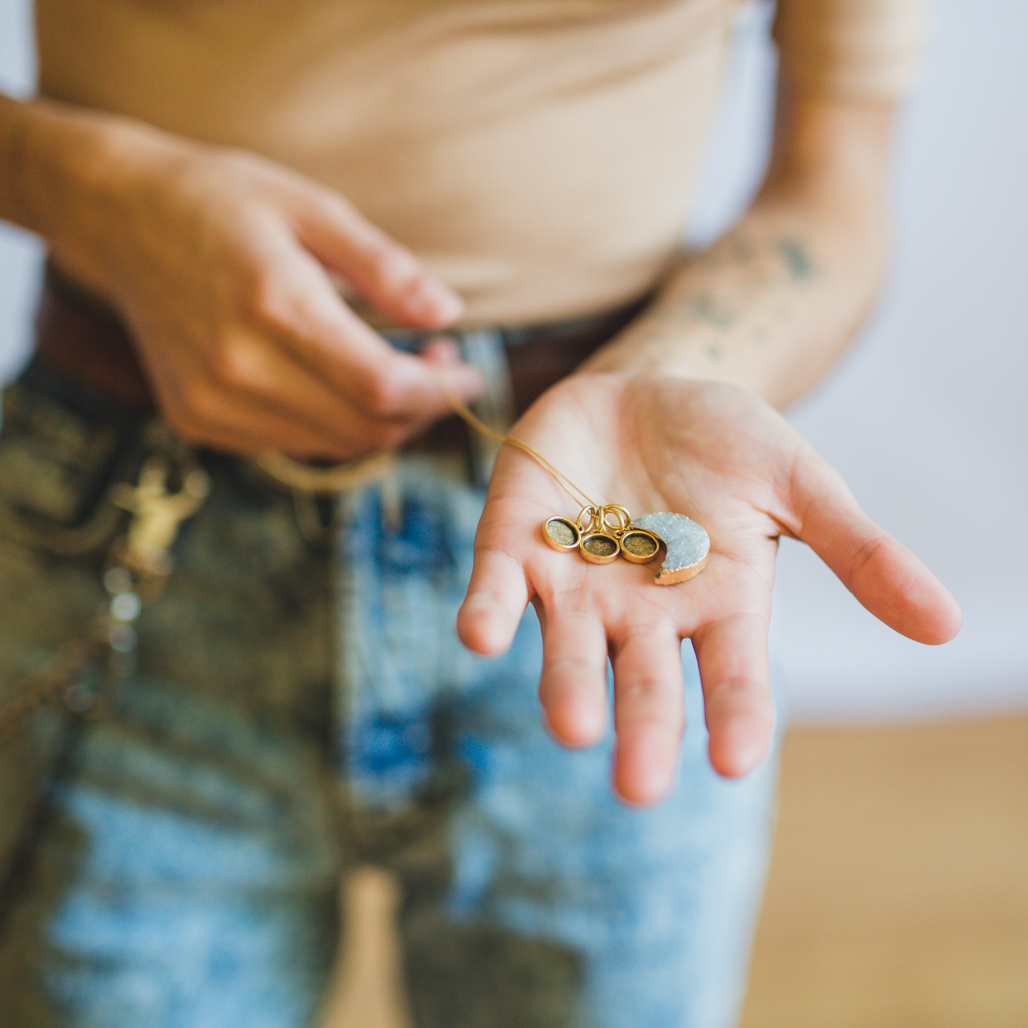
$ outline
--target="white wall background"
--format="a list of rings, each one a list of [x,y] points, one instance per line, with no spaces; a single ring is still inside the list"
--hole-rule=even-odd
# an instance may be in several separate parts
[[[28,333],[35,295],[40,249],[35,239],[0,222],[0,379],[6,379],[19,364],[28,346]],[[0,90],[17,96],[31,92],[34,80],[34,62],[31,44],[31,5],[29,0],[0,0]]]
[[[1021,0],[937,0],[935,38],[921,86],[904,114],[897,171],[895,270],[882,305],[862,338],[823,386],[790,413],[797,427],[844,473],[867,512],[919,554],[955,592],[965,611],[965,626],[957,641],[931,650],[897,636],[867,614],[806,548],[786,540],[779,561],[774,637],[794,720],[810,722],[923,718],[1028,709],[1028,283],[1028,4]],[[767,129],[767,85],[774,68],[765,34],[767,7],[750,7],[744,14],[724,100],[724,113],[699,190],[694,238],[709,238],[739,209],[759,172]],[[25,351],[39,249],[30,238],[0,225],[0,374],[10,373]],[[33,81],[27,0],[0,0],[0,86],[25,93]]]

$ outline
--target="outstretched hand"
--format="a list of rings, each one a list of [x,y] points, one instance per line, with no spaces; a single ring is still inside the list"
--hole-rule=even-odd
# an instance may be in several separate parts
[[[652,582],[659,563],[639,567],[622,560],[600,567],[546,546],[540,525],[555,512],[574,518],[573,503],[541,466],[510,446],[500,452],[477,535],[472,579],[457,621],[461,640],[475,652],[489,656],[508,648],[528,601],[534,602],[542,624],[544,656],[539,692],[547,723],[558,740],[572,747],[598,742],[607,728],[607,656],[614,671],[615,789],[627,802],[655,802],[672,786],[683,723],[681,640],[692,639],[702,680],[711,763],[723,776],[740,776],[751,770],[767,752],[774,716],[769,687],[767,641],[777,539],[784,534],[806,541],[869,611],[903,635],[928,644],[944,643],[958,632],[962,616],[954,599],[917,558],[862,513],[842,479],[776,411],[754,395],[731,386],[675,379],[579,374],[563,381],[543,396],[512,430],[598,501],[623,504],[634,516],[664,510],[687,514],[711,534],[711,558],[703,573],[686,583],[660,588]]]

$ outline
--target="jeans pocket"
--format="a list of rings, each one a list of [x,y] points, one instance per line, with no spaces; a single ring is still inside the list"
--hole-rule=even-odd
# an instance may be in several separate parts
[[[104,550],[124,520],[124,514],[108,497],[110,483],[129,457],[139,433],[139,425],[76,408],[63,397],[32,382],[32,367],[22,379],[5,388],[3,396],[3,422],[0,434],[0,538],[7,548],[11,543],[58,555],[85,556]]]

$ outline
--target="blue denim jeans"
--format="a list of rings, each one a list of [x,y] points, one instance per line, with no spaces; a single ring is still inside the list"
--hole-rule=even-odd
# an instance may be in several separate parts
[[[416,1023],[429,1028],[727,1028],[735,1022],[765,866],[773,803],[775,759],[741,782],[721,780],[708,766],[699,683],[690,649],[686,648],[688,726],[676,790],[656,808],[628,810],[609,790],[611,738],[586,751],[563,751],[541,728],[536,691],[541,655],[539,626],[529,611],[508,654],[486,661],[461,648],[452,625],[470,573],[472,541],[483,498],[456,456],[403,457],[394,481],[343,497],[336,515],[272,482],[248,461],[202,452],[214,488],[202,509],[183,525],[168,586],[138,620],[138,661],[109,712],[98,720],[42,711],[0,756],[5,858],[0,933],[0,1024],[14,1028],[300,1028],[315,1018],[338,935],[337,882],[348,864],[376,862],[399,876],[405,978]],[[103,556],[120,523],[109,486],[134,474],[155,437],[151,427],[56,379],[37,363],[7,392],[0,448],[0,690],[41,662],[103,604]]]

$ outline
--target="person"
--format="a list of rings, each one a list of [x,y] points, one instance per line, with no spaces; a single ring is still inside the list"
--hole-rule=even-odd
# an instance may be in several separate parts
[[[960,626],[956,602],[914,556],[864,515],[840,478],[777,413],[823,376],[871,305],[885,267],[888,165],[895,108],[913,73],[923,18],[917,0],[780,0],[775,31],[781,62],[774,154],[762,190],[731,232],[702,255],[682,255],[686,187],[708,127],[737,5],[733,0],[274,3],[38,0],[39,97],[0,103],[0,217],[42,235],[49,249],[34,359],[5,395],[0,457],[3,688],[42,665],[111,601],[117,622],[101,656],[67,678],[67,711],[41,703],[5,748],[6,857],[0,961],[5,1026],[303,1026],[315,1017],[338,932],[335,892],[341,868],[376,861],[399,876],[405,980],[418,1026],[730,1026],[738,1014],[773,805],[775,725],[766,642],[777,539],[806,541],[871,613],[921,643],[944,643]],[[490,457],[449,419],[452,397],[468,401],[548,459],[585,493],[631,511],[686,513],[710,532],[710,564],[689,582],[658,589],[650,566],[588,563],[545,546],[540,523],[578,511],[545,468],[511,445]],[[154,547],[163,562],[141,586],[118,562],[146,511],[186,492],[196,486]],[[120,689],[104,694],[104,667]]]

